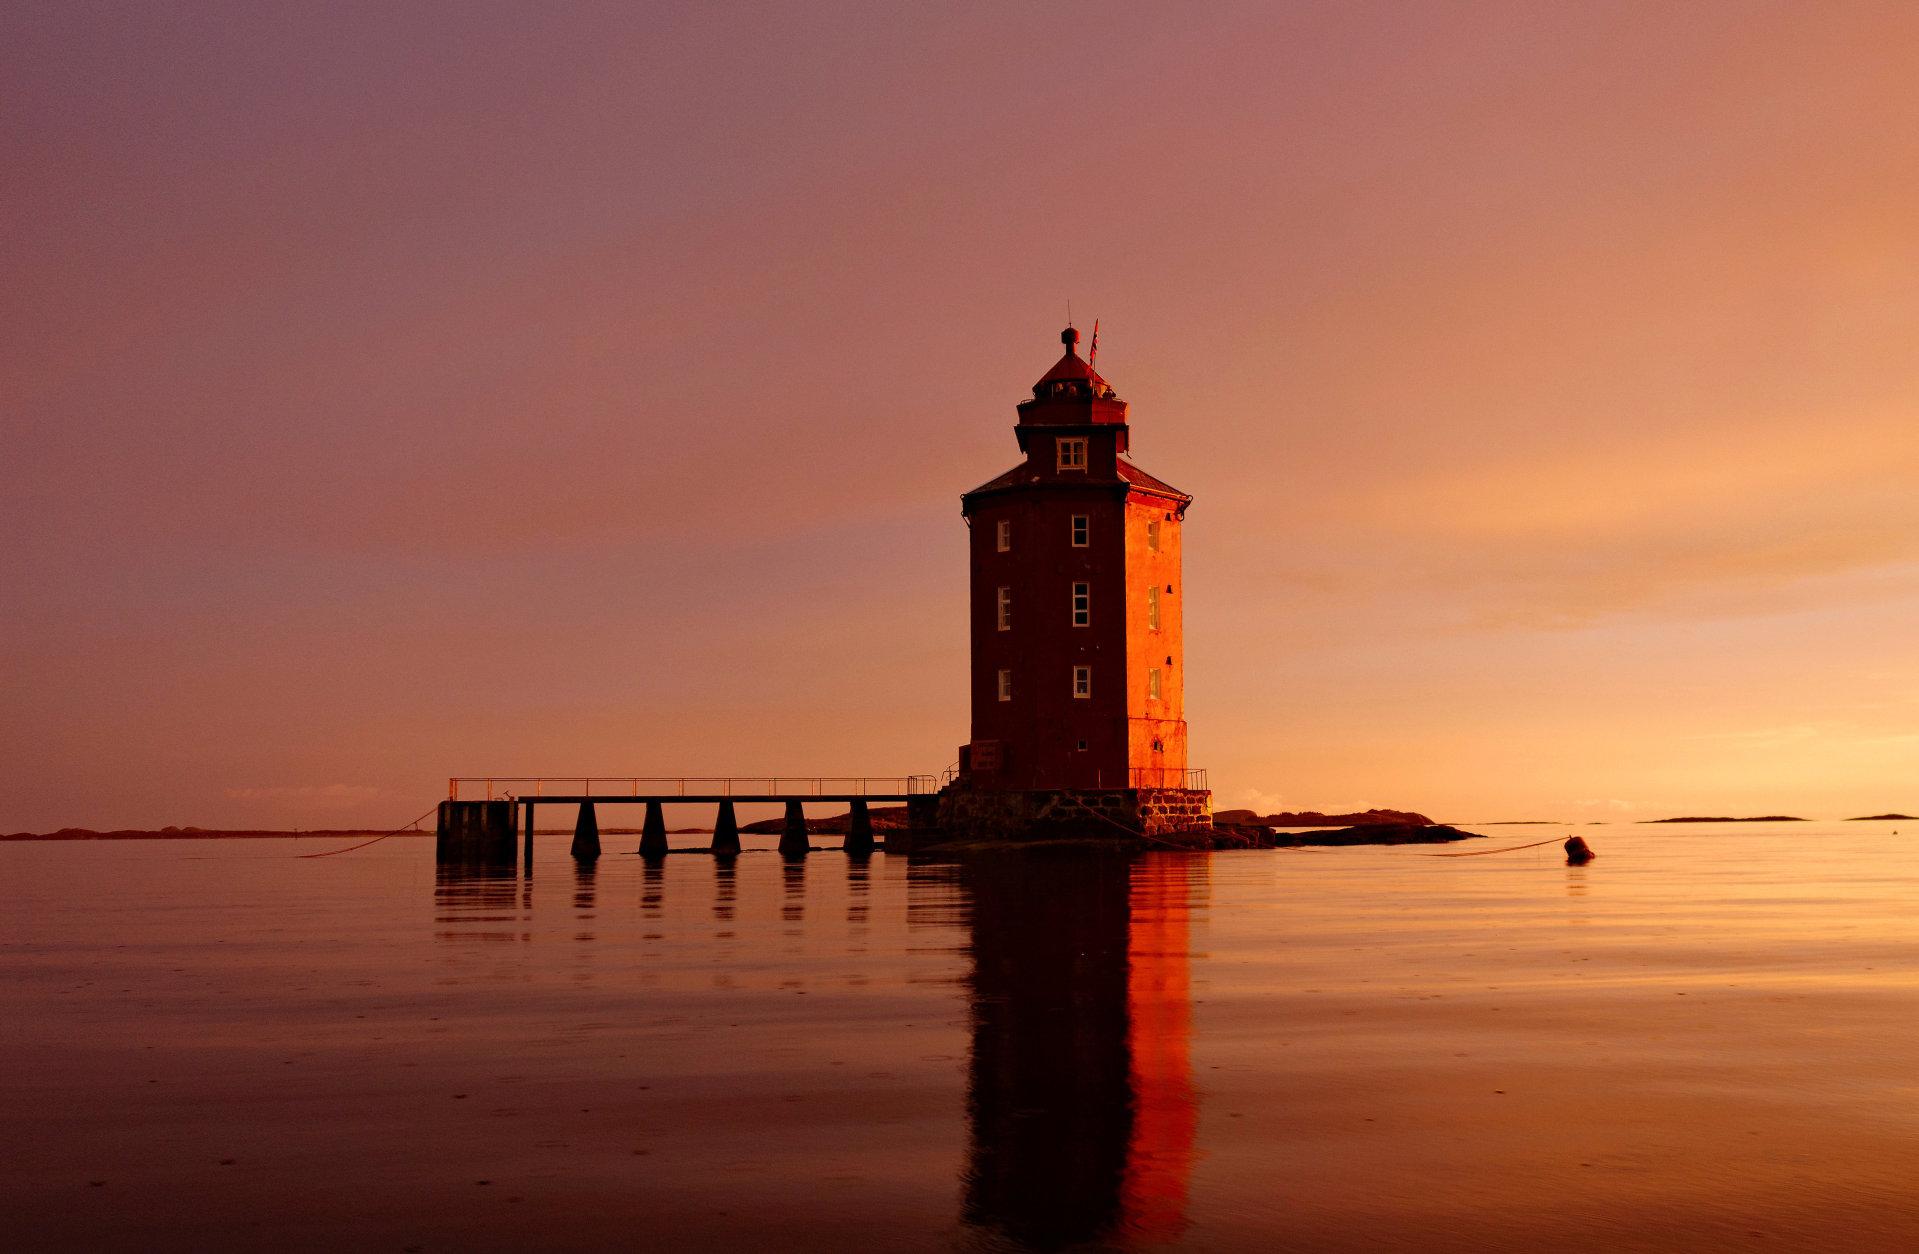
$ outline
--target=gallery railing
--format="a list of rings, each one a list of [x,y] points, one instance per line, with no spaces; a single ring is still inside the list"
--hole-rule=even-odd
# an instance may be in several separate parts
[[[1135,789],[1179,789],[1204,792],[1208,787],[1206,769],[1141,767],[1130,769],[1131,787]]]
[[[551,776],[529,777],[449,777],[448,799],[460,801],[463,788],[470,798],[477,793],[488,800],[510,795],[520,798],[548,796],[708,796],[849,797],[916,795],[936,793],[939,781],[929,774],[898,777],[822,777],[818,776],[740,777],[571,777]]]

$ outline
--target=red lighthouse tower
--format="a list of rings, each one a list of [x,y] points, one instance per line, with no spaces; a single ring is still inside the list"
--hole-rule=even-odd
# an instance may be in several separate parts
[[[972,740],[962,748],[960,791],[982,794],[1029,793],[1030,806],[986,808],[1037,815],[1092,808],[1144,830],[1210,826],[1207,792],[1187,763],[1182,630],[1181,525],[1191,498],[1128,462],[1128,406],[1076,351],[1079,335],[1071,326],[1060,335],[1066,351],[1019,405],[1015,432],[1024,461],[961,498],[970,531]]]

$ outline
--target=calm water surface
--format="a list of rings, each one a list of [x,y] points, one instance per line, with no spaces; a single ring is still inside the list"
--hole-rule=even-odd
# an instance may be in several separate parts
[[[0,1205],[8,1248],[704,1248],[996,1250],[1035,1247],[1385,1249],[1919,1249],[1919,824],[1801,824],[1582,828],[1602,857],[1575,871],[1552,850],[1445,859],[1419,847],[1101,858],[1015,854],[955,864],[817,854],[799,866],[751,851],[730,868],[693,853],[650,867],[621,854],[576,871],[562,836],[544,837],[533,875],[435,869],[430,841],[397,839],[343,857],[298,861],[314,840],[0,844],[9,902],[0,951]],[[1564,832],[1496,826],[1490,848]]]

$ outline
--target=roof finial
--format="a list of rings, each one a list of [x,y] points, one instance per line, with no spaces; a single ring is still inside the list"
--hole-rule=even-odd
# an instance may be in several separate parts
[[[1075,354],[1075,349],[1080,337],[1076,329],[1069,324],[1061,333],[1060,338],[1068,354]]]

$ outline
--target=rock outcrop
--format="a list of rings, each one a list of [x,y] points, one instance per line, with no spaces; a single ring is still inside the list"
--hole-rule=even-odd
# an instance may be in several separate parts
[[[1329,814],[1315,811],[1284,812],[1262,816],[1251,810],[1215,811],[1214,820],[1215,826],[1241,826],[1275,828],[1406,826],[1421,827],[1433,825],[1433,820],[1419,813],[1384,809],[1373,809],[1357,813]]]
[[[1381,845],[1444,843],[1468,839],[1484,839],[1484,835],[1467,832],[1445,825],[1413,825],[1389,823],[1353,826],[1337,830],[1300,832],[1275,832],[1270,836],[1273,847],[1295,847]]]

